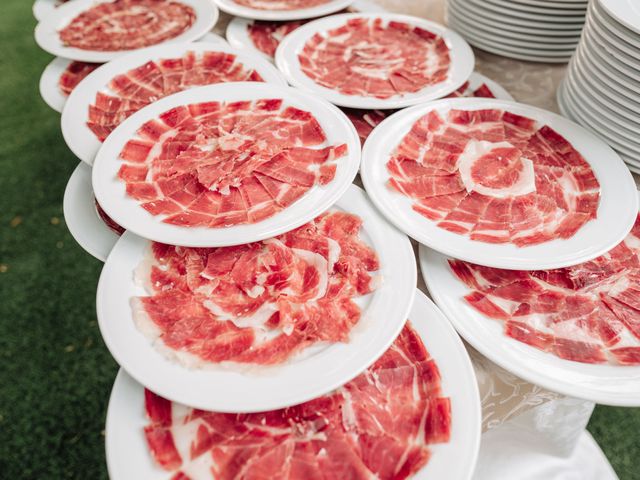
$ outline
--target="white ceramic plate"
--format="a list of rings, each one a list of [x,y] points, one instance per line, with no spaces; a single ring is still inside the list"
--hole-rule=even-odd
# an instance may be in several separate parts
[[[112,0],[74,0],[57,7],[51,14],[38,23],[35,30],[35,41],[44,50],[54,55],[80,61],[100,63],[106,62],[130,52],[133,50],[107,51],[94,51],[65,46],[61,41],[58,32],[68,24],[78,15],[99,3],[104,3]],[[214,27],[219,15],[217,8],[210,0],[180,0],[181,3],[191,6],[196,11],[196,19],[192,26],[181,34],[162,43],[162,45],[194,41],[203,36]]]
[[[571,84],[567,79],[558,90],[562,92],[565,109],[570,111],[572,117],[578,117],[578,122],[595,133],[599,135],[617,151],[624,150],[629,154],[636,154],[640,152],[640,142],[633,143],[636,134],[619,125],[613,125],[607,120],[607,116],[591,108],[585,103],[584,108],[579,101],[575,100],[574,101]]]
[[[624,132],[624,128],[613,124],[613,126],[617,131],[612,130],[612,126],[607,124],[606,116],[599,113],[593,114],[589,108],[582,108],[572,97],[571,87],[569,81],[564,81],[559,91],[559,96],[562,96],[562,103],[563,115],[573,119],[600,137],[620,154],[624,153],[628,155],[637,155],[640,150],[640,146],[630,144],[629,139],[634,139],[634,134],[627,133],[628,137],[624,139],[619,133]]]
[[[59,87],[59,80],[61,76],[72,61],[64,58],[56,57],[49,63],[43,72],[39,84],[40,95],[47,105],[57,112],[61,112],[68,97],[63,94]]]
[[[636,80],[640,78],[640,69],[634,67],[639,64],[637,60],[614,45],[608,42],[596,31],[595,31],[590,24],[586,25],[583,33],[585,41],[591,44],[590,48],[594,48],[594,45],[599,46],[602,50],[598,53],[609,57],[610,63],[617,67],[622,64],[622,68],[617,68],[627,74]]]
[[[451,4],[457,6],[459,10],[467,12],[470,16],[492,21],[497,22],[498,27],[502,22],[504,25],[521,26],[519,27],[534,28],[556,31],[567,31],[578,32],[582,26],[583,21],[573,22],[558,22],[553,20],[551,16],[543,20],[533,20],[499,13],[490,11],[485,4],[480,4],[472,3],[468,0],[448,0]]]
[[[452,424],[451,437],[449,443],[429,445],[432,455],[425,467],[411,478],[417,480],[437,479],[460,480],[471,478],[475,465],[480,441],[481,411],[475,374],[467,353],[456,332],[438,308],[422,293],[418,291],[409,317],[414,328],[421,337],[428,351],[437,364],[441,374],[443,395],[451,398],[451,414]],[[106,425],[106,452],[108,468],[111,480],[126,480],[134,478],[149,480],[167,480],[167,472],[157,466],[150,455],[143,431],[148,422],[144,408],[144,388],[121,369],[115,381],[108,407]]]
[[[449,319],[460,335],[481,353],[494,362],[512,373],[530,382],[571,397],[577,397],[604,404],[624,406],[640,406],[640,367],[624,367],[609,365],[593,365],[564,360],[557,357],[505,336],[502,331],[502,323],[488,318],[478,312],[466,303],[463,298],[469,291],[468,287],[456,278],[449,268],[446,257],[421,245],[420,252],[420,261],[424,279],[434,300]]]
[[[38,22],[45,18],[53,12],[57,7],[57,0],[35,0],[32,7],[32,11],[33,15]]]
[[[218,51],[232,53],[248,68],[255,69],[263,78],[267,82],[279,85],[287,85],[282,76],[271,64],[263,59],[247,53],[236,50],[223,43],[200,42],[157,46],[134,52],[105,64],[90,74],[73,90],[68,98],[62,113],[61,126],[63,137],[71,151],[81,160],[91,165],[102,144],[86,124],[88,120],[89,106],[94,103],[97,92],[110,93],[108,84],[112,78],[144,64],[149,61],[183,56],[187,51],[201,52],[208,51]]]
[[[378,253],[381,267],[382,285],[369,295],[356,299],[362,310],[362,316],[358,324],[351,332],[349,342],[316,347],[307,353],[280,365],[268,367],[214,367],[203,369],[190,369],[168,359],[138,330],[133,321],[130,303],[132,297],[146,295],[145,290],[134,282],[133,272],[143,259],[149,242],[127,231],[112,251],[101,274],[97,295],[97,312],[101,332],[110,351],[118,363],[137,380],[159,394],[174,401],[208,410],[228,412],[245,412],[271,410],[303,402],[324,394],[354,378],[385,351],[400,332],[412,304],[416,285],[416,267],[413,251],[408,238],[385,221],[368,200],[366,195],[359,187],[352,186],[338,202],[337,207],[360,216],[364,221],[361,235]]]
[[[488,3],[508,9],[536,14],[549,15],[584,15],[587,8],[587,2],[580,4],[566,4],[555,2],[538,2],[537,4],[529,2],[524,2],[516,0],[488,0]]]
[[[527,26],[510,24],[503,19],[497,19],[491,16],[483,17],[477,15],[468,8],[466,4],[459,5],[455,0],[449,0],[446,5],[446,12],[456,17],[460,16],[468,20],[473,20],[484,29],[490,27],[495,31],[500,32],[504,32],[505,36],[509,36],[515,33],[525,33],[538,36],[538,38],[571,37],[579,37],[581,32],[581,28],[575,29],[549,29],[542,25]]]
[[[309,221],[333,205],[350,186],[357,173],[360,161],[360,143],[355,128],[343,112],[328,102],[292,88],[258,82],[238,82],[201,87],[175,94],[160,100],[135,113],[119,126],[107,139],[98,153],[93,169],[93,186],[96,197],[107,214],[125,228],[145,238],[169,244],[197,247],[227,246],[247,243],[272,237],[291,230]],[[126,195],[125,190],[126,184],[116,176],[122,162],[117,158],[127,141],[135,136],[136,130],[145,122],[176,106],[207,101],[225,101],[256,100],[263,98],[284,98],[285,103],[312,112],[325,132],[327,139],[326,145],[347,144],[348,154],[339,160],[334,179],[328,185],[315,185],[289,207],[260,222],[223,228],[183,227],[165,223],[142,208],[138,201]]]
[[[616,36],[621,40],[630,44],[635,47],[640,48],[640,35],[621,24],[607,14],[598,3],[594,1],[590,6],[590,10],[592,17],[591,21],[597,23],[609,32]]]
[[[384,121],[374,130],[365,143],[362,157],[361,176],[368,193],[375,204],[390,221],[416,240],[450,256],[483,265],[511,269],[547,269],[573,265],[595,258],[618,244],[629,232],[635,220],[638,200],[634,181],[618,155],[600,139],[580,126],[558,115],[530,106],[502,100],[470,98],[443,99],[396,113]],[[597,219],[587,223],[571,238],[564,240],[558,239],[538,245],[519,247],[512,244],[493,244],[475,241],[465,236],[446,231],[410,208],[414,200],[388,188],[386,184],[389,176],[385,165],[391,153],[418,118],[434,109],[442,114],[453,108],[466,109],[499,108],[532,118],[554,129],[568,140],[585,158],[592,168],[601,186],[601,196]],[[620,205],[629,206],[628,211],[620,211]]]
[[[585,65],[597,75],[603,81],[607,81],[620,92],[633,97],[640,96],[640,84],[626,79],[626,77],[620,74],[612,68],[602,62],[595,61],[587,56],[584,48],[578,48],[576,52],[576,57]]]
[[[67,96],[63,95],[59,87],[59,80],[61,75],[72,61],[61,57],[55,57],[45,69],[40,79],[39,86],[40,94],[47,105],[58,112],[62,112],[64,106],[67,100]],[[197,41],[202,42],[221,44],[227,45],[226,40],[217,34],[209,32]]]
[[[614,19],[638,34],[640,34],[640,4],[635,0],[598,0],[603,9]]]
[[[631,45],[627,42],[609,31],[606,27],[602,26],[597,20],[589,22],[589,27],[593,30],[605,41],[630,57],[635,62],[629,65],[634,66],[640,69],[640,53],[638,53],[639,47],[635,45]],[[592,14],[595,19],[598,14],[594,9]]]
[[[608,68],[612,73],[619,77],[622,81],[636,85],[640,80],[640,72],[629,67],[625,58],[620,53],[609,46],[605,47],[600,40],[595,38],[587,28],[585,28],[582,43],[585,56],[591,61],[601,63],[604,68]]]
[[[579,38],[573,37],[558,37],[563,41],[559,42],[557,37],[551,42],[547,42],[546,38],[531,36],[527,38],[518,38],[514,35],[508,35],[508,46],[525,51],[529,52],[533,50],[543,52],[547,54],[553,54],[557,49],[563,55],[571,54],[578,44]],[[467,20],[458,15],[456,18],[450,18],[449,24],[454,28],[465,31],[485,41],[499,45],[505,43],[505,31],[496,33],[479,28],[477,22]],[[525,35],[517,34],[521,37]]]
[[[248,18],[234,17],[228,25],[225,34],[228,41],[233,47],[247,50],[262,56],[270,61],[274,61],[274,58],[257,49],[248,33],[248,28],[256,21]],[[365,12],[382,12],[386,11],[382,7],[367,0],[356,0],[348,7],[350,11]]]
[[[578,9],[582,9],[587,7],[588,1],[586,0],[557,0],[553,1],[549,0],[514,0],[513,3],[520,5],[528,5],[541,8],[555,8]]]
[[[576,46],[562,47],[562,50],[537,48],[540,44],[528,42],[532,46],[527,46],[527,42],[509,41],[505,41],[505,37],[498,35],[492,35],[481,33],[477,29],[470,27],[466,24],[460,22],[453,17],[449,17],[448,24],[462,34],[471,43],[482,48],[485,46],[492,47],[503,52],[507,52],[511,56],[510,54],[519,55],[533,56],[543,58],[548,61],[560,60],[567,61],[571,56]]]
[[[498,27],[494,25],[486,23],[477,18],[469,17],[467,13],[458,11],[455,7],[451,6],[447,16],[451,20],[458,21],[472,26],[474,31],[500,36],[503,38],[528,41],[530,45],[541,42],[548,44],[571,44],[575,46],[579,41],[580,37],[579,33],[572,36],[560,35],[555,35],[553,31],[545,31],[533,30],[515,26],[514,30],[509,30],[504,26]]]
[[[225,12],[233,16],[262,20],[282,21],[315,18],[331,14],[347,8],[354,0],[332,0],[317,6],[308,8],[293,10],[264,10],[249,8],[241,5],[232,0],[213,0],[218,7]]]
[[[96,210],[93,193],[91,186],[91,167],[81,162],[75,169],[68,182],[65,191],[63,205],[65,221],[70,232],[76,241],[83,249],[96,258],[104,262],[107,258],[113,247],[120,237],[107,226],[99,217]]]
[[[497,16],[522,19],[532,22],[547,22],[565,24],[583,23],[585,19],[585,12],[577,12],[574,10],[564,10],[556,9],[552,11],[540,12],[524,11],[521,9],[513,8],[509,2],[502,2],[498,0],[467,0],[470,4],[478,6]]]
[[[469,45],[456,33],[438,24],[420,18],[404,15],[385,13],[358,13],[337,15],[319,19],[304,25],[285,37],[276,51],[276,64],[291,85],[320,96],[337,105],[345,107],[369,109],[392,109],[401,108],[445,96],[460,87],[470,76],[474,67],[474,55]],[[325,35],[327,31],[339,27],[352,18],[381,18],[385,21],[399,21],[428,30],[442,37],[450,50],[451,62],[447,80],[427,87],[415,93],[394,96],[387,99],[342,94],[337,91],[318,84],[301,71],[298,56],[307,41],[315,34]]]

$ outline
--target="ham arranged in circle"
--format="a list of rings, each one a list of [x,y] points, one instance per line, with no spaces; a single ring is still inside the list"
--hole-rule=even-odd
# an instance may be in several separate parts
[[[241,81],[264,81],[255,69],[245,67],[234,54],[222,51],[206,51],[198,53],[189,51],[180,57],[150,61],[138,67],[116,76],[108,82],[109,93],[98,92],[94,102],[89,108],[89,112],[87,125],[101,142],[123,121],[143,107],[161,98],[193,87],[219,83]]]
[[[452,271],[473,291],[464,297],[468,304],[481,313],[504,324],[504,333],[508,336],[564,359],[587,363],[611,363],[623,365],[640,365],[640,215],[632,231],[624,241],[604,255],[588,262],[571,267],[552,270],[528,271],[503,270],[480,266],[456,260],[449,261]]]
[[[399,336],[382,357],[359,376],[331,393],[299,405],[268,412],[244,414],[226,414],[192,409],[175,404],[145,389],[145,408],[149,422],[144,428],[147,445],[152,457],[159,466],[172,473],[174,479],[253,478],[266,471],[270,477],[285,480],[308,480],[324,478],[397,480],[411,477],[427,464],[431,455],[430,445],[449,442],[452,417],[450,399],[443,396],[438,367],[425,348],[418,334],[408,322]]]
[[[88,75],[102,64],[95,63],[72,61],[61,75],[58,81],[58,86],[61,92],[67,97],[79,83]]]
[[[381,281],[374,273],[379,269],[378,257],[375,252],[358,237],[362,222],[358,216],[337,211],[330,211],[297,229],[269,240],[232,247],[210,248],[186,248],[153,243],[151,249],[151,259],[144,260],[136,274],[137,280],[146,286],[150,295],[133,299],[132,304],[136,325],[162,352],[188,366],[193,367],[229,362],[266,365],[282,363],[309,346],[321,343],[347,342],[352,328],[360,320],[360,309],[354,300],[373,291]]]
[[[413,209],[442,228],[480,242],[509,243],[523,247],[571,237],[587,222],[596,218],[600,195],[600,186],[590,166],[576,149],[555,130],[532,119],[499,109],[461,110],[451,109],[443,117],[434,109],[419,119],[396,148],[387,164],[390,188],[414,200]]]
[[[332,0],[232,0],[237,4],[247,8],[259,10],[283,11],[287,11],[311,8],[329,3]]]
[[[263,99],[255,101],[211,102],[178,106],[143,124],[137,131],[137,136],[126,143],[119,156],[123,163],[118,172],[119,178],[126,183],[126,195],[139,201],[143,208],[152,215],[161,215],[165,223],[185,227],[217,228],[259,222],[276,214],[296,201],[315,185],[326,185],[333,180],[339,159],[347,154],[347,144],[322,147],[326,142],[325,133],[315,117],[309,112],[285,105],[282,99]]]
[[[94,51],[116,51],[137,49],[157,44],[179,36],[193,25],[196,15],[194,8],[174,0],[115,0],[111,2],[100,3],[76,16],[71,22],[59,31],[60,40],[65,46]]]
[[[399,21],[385,21],[381,18],[350,18],[340,27],[331,29],[323,34],[317,33],[308,40],[298,57],[302,72],[318,84],[346,95],[354,95],[384,99],[417,92],[429,86],[446,81],[451,63],[449,49],[443,38],[423,28]]]

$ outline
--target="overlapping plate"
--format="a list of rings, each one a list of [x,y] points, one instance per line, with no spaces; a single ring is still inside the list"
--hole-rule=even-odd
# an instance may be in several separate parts
[[[459,32],[470,44],[487,51],[508,57],[524,60],[554,63],[565,63],[569,60],[579,41],[581,29],[584,23],[587,0],[556,0],[552,2],[537,0],[447,0],[446,20],[449,26]]]
[[[632,0],[594,0],[589,7],[584,33],[579,46],[570,63],[566,78],[558,91],[558,103],[563,113],[600,136],[616,150],[633,172],[640,173],[640,68],[640,4]]]

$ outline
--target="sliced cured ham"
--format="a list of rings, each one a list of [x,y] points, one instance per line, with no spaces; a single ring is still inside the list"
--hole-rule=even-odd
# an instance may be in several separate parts
[[[325,185],[333,180],[339,159],[347,154],[347,144],[327,146],[324,131],[311,113],[286,105],[282,99],[262,99],[255,101],[243,101],[227,103],[211,102],[179,106],[142,125],[134,138],[128,141],[119,156],[123,163],[119,171],[119,178],[127,184],[127,195],[139,201],[150,214],[162,216],[162,221],[176,226],[215,228],[259,222],[286,208],[316,185]]]
[[[419,27],[396,21],[385,22],[380,18],[356,18],[348,20],[344,25],[321,34],[316,34],[308,40],[298,58],[303,73],[320,85],[347,95],[355,95],[382,99],[417,92],[426,87],[446,80],[451,63],[449,49],[442,37]]]
[[[157,44],[176,37],[191,27],[197,17],[194,8],[174,0],[115,0],[113,1],[100,3],[79,14],[66,26],[59,31],[60,40],[65,46],[94,51],[115,51],[137,49]]]
[[[102,64],[74,61],[72,61],[59,78],[58,85],[61,92],[67,97],[75,87],[88,75]]]
[[[95,204],[96,212],[98,216],[104,223],[107,227],[119,236],[121,236],[126,230],[116,222],[110,217],[107,214],[95,199]]]
[[[354,125],[363,144],[375,127],[383,121],[388,116],[396,112],[394,110],[388,110],[384,111],[380,110],[355,109],[351,108],[344,108],[342,109]],[[459,89],[447,96],[447,98],[458,97],[478,97],[495,98],[495,96],[488,86],[484,83],[475,89],[470,88],[469,82],[465,82]]]
[[[587,363],[610,363],[624,365],[640,365],[640,215],[631,232],[624,241],[604,255],[586,263],[567,268],[539,271],[517,271],[488,268],[456,260],[449,261],[452,271],[473,291],[464,298],[474,309],[487,316],[503,323],[505,335],[564,359]]]
[[[225,414],[192,409],[175,404],[145,389],[145,407],[149,422],[143,429],[150,453],[157,464],[171,474],[173,479],[207,480],[212,479],[276,478],[280,480],[359,479],[401,480],[413,475],[427,464],[431,455],[430,445],[449,442],[451,419],[450,399],[442,395],[439,369],[408,322],[400,335],[385,354],[362,374],[350,382],[331,393],[308,402],[280,410],[249,414]]]
[[[163,352],[192,367],[228,361],[249,364],[275,364],[283,362],[302,350],[319,342],[347,342],[350,331],[360,318],[360,309],[354,300],[373,291],[379,283],[379,278],[373,274],[379,267],[376,253],[359,238],[361,219],[355,215],[334,211],[323,215],[293,231],[265,241],[233,247],[211,248],[185,248],[153,243],[151,258],[142,263],[143,271],[138,273],[139,280],[148,286],[149,296],[136,298],[132,303],[136,324]]]
[[[396,148],[387,164],[390,188],[414,200],[413,209],[446,230],[483,242],[496,243],[511,243],[521,247],[572,237],[585,223],[596,218],[600,195],[600,186],[590,166],[576,149],[555,130],[532,119],[497,109],[467,111],[452,109],[443,117],[433,110],[418,120]]]
[[[284,37],[305,23],[307,21],[301,20],[286,22],[260,21],[253,21],[247,25],[247,32],[254,46],[263,53],[271,57],[275,57],[275,52],[279,44]]]
[[[207,51],[200,54],[190,51],[181,57],[150,61],[143,65],[113,78],[108,84],[109,92],[98,92],[94,103],[90,106],[87,125],[101,142],[126,118],[145,106],[165,96],[197,86],[236,81],[264,81],[255,69],[245,67],[234,54],[218,51]]]
[[[234,0],[235,3],[242,6],[253,9],[260,10],[284,11],[297,10],[311,8],[328,3],[332,0]]]

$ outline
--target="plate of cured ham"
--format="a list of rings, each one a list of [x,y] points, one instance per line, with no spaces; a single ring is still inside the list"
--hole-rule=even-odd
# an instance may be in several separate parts
[[[358,170],[360,159],[360,143],[354,127],[339,109],[325,101],[288,87],[258,83],[237,82],[197,88],[170,96],[146,107],[129,118],[109,136],[97,156],[93,169],[93,186],[96,197],[108,215],[128,230],[148,239],[178,245],[197,247],[226,246],[261,240],[289,231],[311,220],[334,204],[350,186]]]
[[[82,62],[56,57],[47,66],[43,72],[39,83],[39,87],[41,96],[47,105],[58,112],[62,112],[64,106],[72,90],[87,76],[101,65],[100,63]],[[221,37],[213,33],[208,33],[198,41],[200,42],[219,43],[226,44],[226,41]]]
[[[96,258],[104,262],[122,233],[124,233],[124,229],[107,216],[95,199],[91,186],[91,167],[81,162],[73,172],[67,184],[64,195],[63,208],[66,225],[74,238],[83,249]]]
[[[35,31],[35,42],[44,50],[54,55],[79,61],[101,63],[107,62],[126,53],[155,45],[186,42],[197,40],[213,28],[218,18],[218,10],[210,0],[74,0],[61,5],[37,24]]]
[[[252,414],[227,414],[197,410],[168,401],[143,387],[121,370],[114,384],[107,415],[106,434],[107,462],[111,478],[115,480],[131,478],[166,479],[179,473],[193,480],[209,480],[213,478],[238,478],[238,466],[247,477],[258,472],[280,479],[316,479],[321,471],[325,478],[376,478],[383,480],[410,477],[419,480],[445,478],[453,480],[470,479],[474,469],[480,438],[481,411],[474,371],[461,341],[442,314],[424,294],[416,291],[416,299],[405,327],[389,349],[359,376],[324,396],[284,409]]]
[[[387,13],[357,13],[331,16],[312,21],[289,33],[281,42],[276,51],[276,64],[292,85],[321,96],[335,104],[345,107],[369,109],[396,109],[443,97],[454,91],[469,79],[474,67],[474,55],[468,44],[456,33],[438,24],[417,17]]]
[[[507,100],[513,100],[513,98],[501,85],[487,77],[477,72],[473,72],[468,81],[456,90],[447,96],[447,98],[468,97],[496,98]],[[343,108],[342,109],[354,125],[363,144],[376,126],[380,124],[383,120],[394,113],[394,111]]]
[[[213,0],[218,7],[225,12],[233,16],[259,20],[278,21],[284,21],[314,18],[332,14],[347,8],[355,0]]]
[[[232,247],[210,248],[185,248],[151,242],[126,231],[113,249],[101,274],[96,300],[100,330],[113,357],[134,378],[168,399],[200,408],[228,412],[251,412],[282,408],[320,396],[352,379],[383,354],[401,330],[413,301],[417,271],[410,241],[381,217],[360,188],[352,186],[335,207],[297,229],[264,241]]]
[[[638,298],[640,271],[640,215],[632,231],[620,244],[596,259],[570,267],[548,270],[505,270],[481,266],[447,257],[424,246],[420,246],[420,261],[424,279],[433,298],[465,340],[484,355],[499,365],[526,380],[566,395],[609,405],[640,406],[640,305]]]
[[[511,269],[559,268],[591,260],[614,247],[627,235],[634,223],[638,202],[634,181],[618,155],[599,138],[564,117],[533,107],[502,100],[474,98],[442,99],[396,113],[380,124],[369,137],[364,147],[361,177],[372,200],[389,220],[419,242],[450,256],[483,265]]]
[[[198,42],[152,47],[119,58],[104,65],[90,75],[69,96],[62,113],[61,126],[64,139],[71,150],[80,159],[91,165],[105,138],[127,118],[145,106],[171,94],[200,86],[226,82],[257,81],[286,85],[281,75],[268,61],[245,52],[240,52],[226,45],[209,42]]]
[[[273,62],[277,47],[283,38],[295,29],[311,20],[311,19],[284,21],[273,21],[255,20],[248,18],[234,17],[228,25],[226,30],[225,35],[230,44],[237,48],[243,48],[263,56]],[[371,12],[373,11],[384,12],[383,8],[367,0],[357,0],[349,5],[349,7],[343,12]]]

